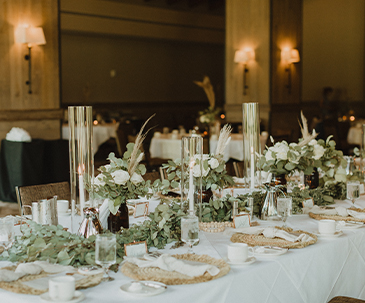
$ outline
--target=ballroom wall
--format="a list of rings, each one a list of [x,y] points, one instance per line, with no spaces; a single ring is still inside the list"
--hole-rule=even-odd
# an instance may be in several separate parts
[[[59,91],[58,11],[58,0],[43,0],[0,0],[0,138],[5,138],[6,133],[14,126],[25,128],[33,138],[55,139],[60,137],[60,118],[63,114],[59,109],[60,104]],[[31,26],[43,26],[46,41],[46,45],[39,46],[35,45],[32,49],[32,94],[28,94],[28,87],[25,83],[28,79],[28,62],[23,58],[28,52],[26,44],[18,44],[14,42],[14,30],[17,26],[27,24]]]

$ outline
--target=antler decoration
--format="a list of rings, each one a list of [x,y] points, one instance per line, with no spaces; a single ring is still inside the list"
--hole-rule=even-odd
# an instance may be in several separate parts
[[[198,81],[194,81],[194,83],[203,88],[206,94],[209,101],[210,107],[214,109],[215,107],[215,95],[213,89],[213,87],[208,76],[204,76],[203,80],[202,82]]]

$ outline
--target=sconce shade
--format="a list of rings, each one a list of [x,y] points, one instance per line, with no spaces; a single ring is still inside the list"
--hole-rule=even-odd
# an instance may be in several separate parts
[[[295,63],[300,62],[300,58],[299,51],[296,49],[289,49],[287,48],[282,50],[281,55],[282,60],[289,63]]]
[[[42,45],[46,44],[45,36],[44,35],[43,28],[41,27],[17,27],[15,30],[15,42],[18,43],[28,43],[28,45],[36,44],[37,45]]]
[[[254,59],[255,55],[254,50],[250,49],[246,49],[244,50],[238,50],[235,52],[234,61],[236,63],[247,63],[249,60]]]

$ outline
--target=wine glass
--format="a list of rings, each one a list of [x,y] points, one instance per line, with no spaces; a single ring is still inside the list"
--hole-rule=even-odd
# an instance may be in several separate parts
[[[348,182],[347,185],[347,199],[350,199],[354,205],[356,199],[360,197],[360,184],[358,183],[352,183]]]
[[[0,246],[4,247],[5,250],[8,250],[12,245],[15,239],[14,224],[14,219],[11,217],[5,217],[0,219]]]
[[[277,200],[277,213],[279,217],[280,217],[284,224],[283,223],[283,227],[287,227],[286,222],[288,215],[292,214],[291,213],[292,203],[292,198],[282,198],[278,197]]]
[[[100,234],[96,235],[95,250],[95,262],[103,268],[104,274],[102,280],[103,282],[115,280],[111,277],[108,275],[109,268],[111,265],[116,263],[116,235],[111,233],[106,234]]]
[[[189,248],[188,253],[194,254],[193,249],[193,245],[199,241],[199,226],[198,217],[194,215],[189,215],[181,218],[181,240],[189,245]]]

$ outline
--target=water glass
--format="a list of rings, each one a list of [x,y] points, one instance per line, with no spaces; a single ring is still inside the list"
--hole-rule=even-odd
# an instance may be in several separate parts
[[[199,242],[199,226],[198,217],[194,215],[189,215],[181,218],[181,240],[189,245],[189,248],[188,253],[194,254],[193,249],[193,245],[198,242]]]
[[[108,272],[111,265],[116,263],[116,235],[109,233],[107,234],[100,234],[96,235],[95,250],[95,262],[103,268],[104,272],[102,281],[110,281],[115,280],[109,276]]]
[[[347,199],[350,199],[354,205],[356,199],[360,197],[360,184],[358,183],[354,183],[348,182],[347,185]]]
[[[5,250],[7,250],[11,247],[13,243],[15,238],[14,225],[14,219],[11,217],[5,217],[0,219],[0,246],[4,247]]]
[[[291,215],[292,207],[292,198],[282,198],[278,197],[277,200],[277,213],[279,217],[280,217],[284,224],[283,223],[283,227],[287,227],[286,222],[288,216]]]

